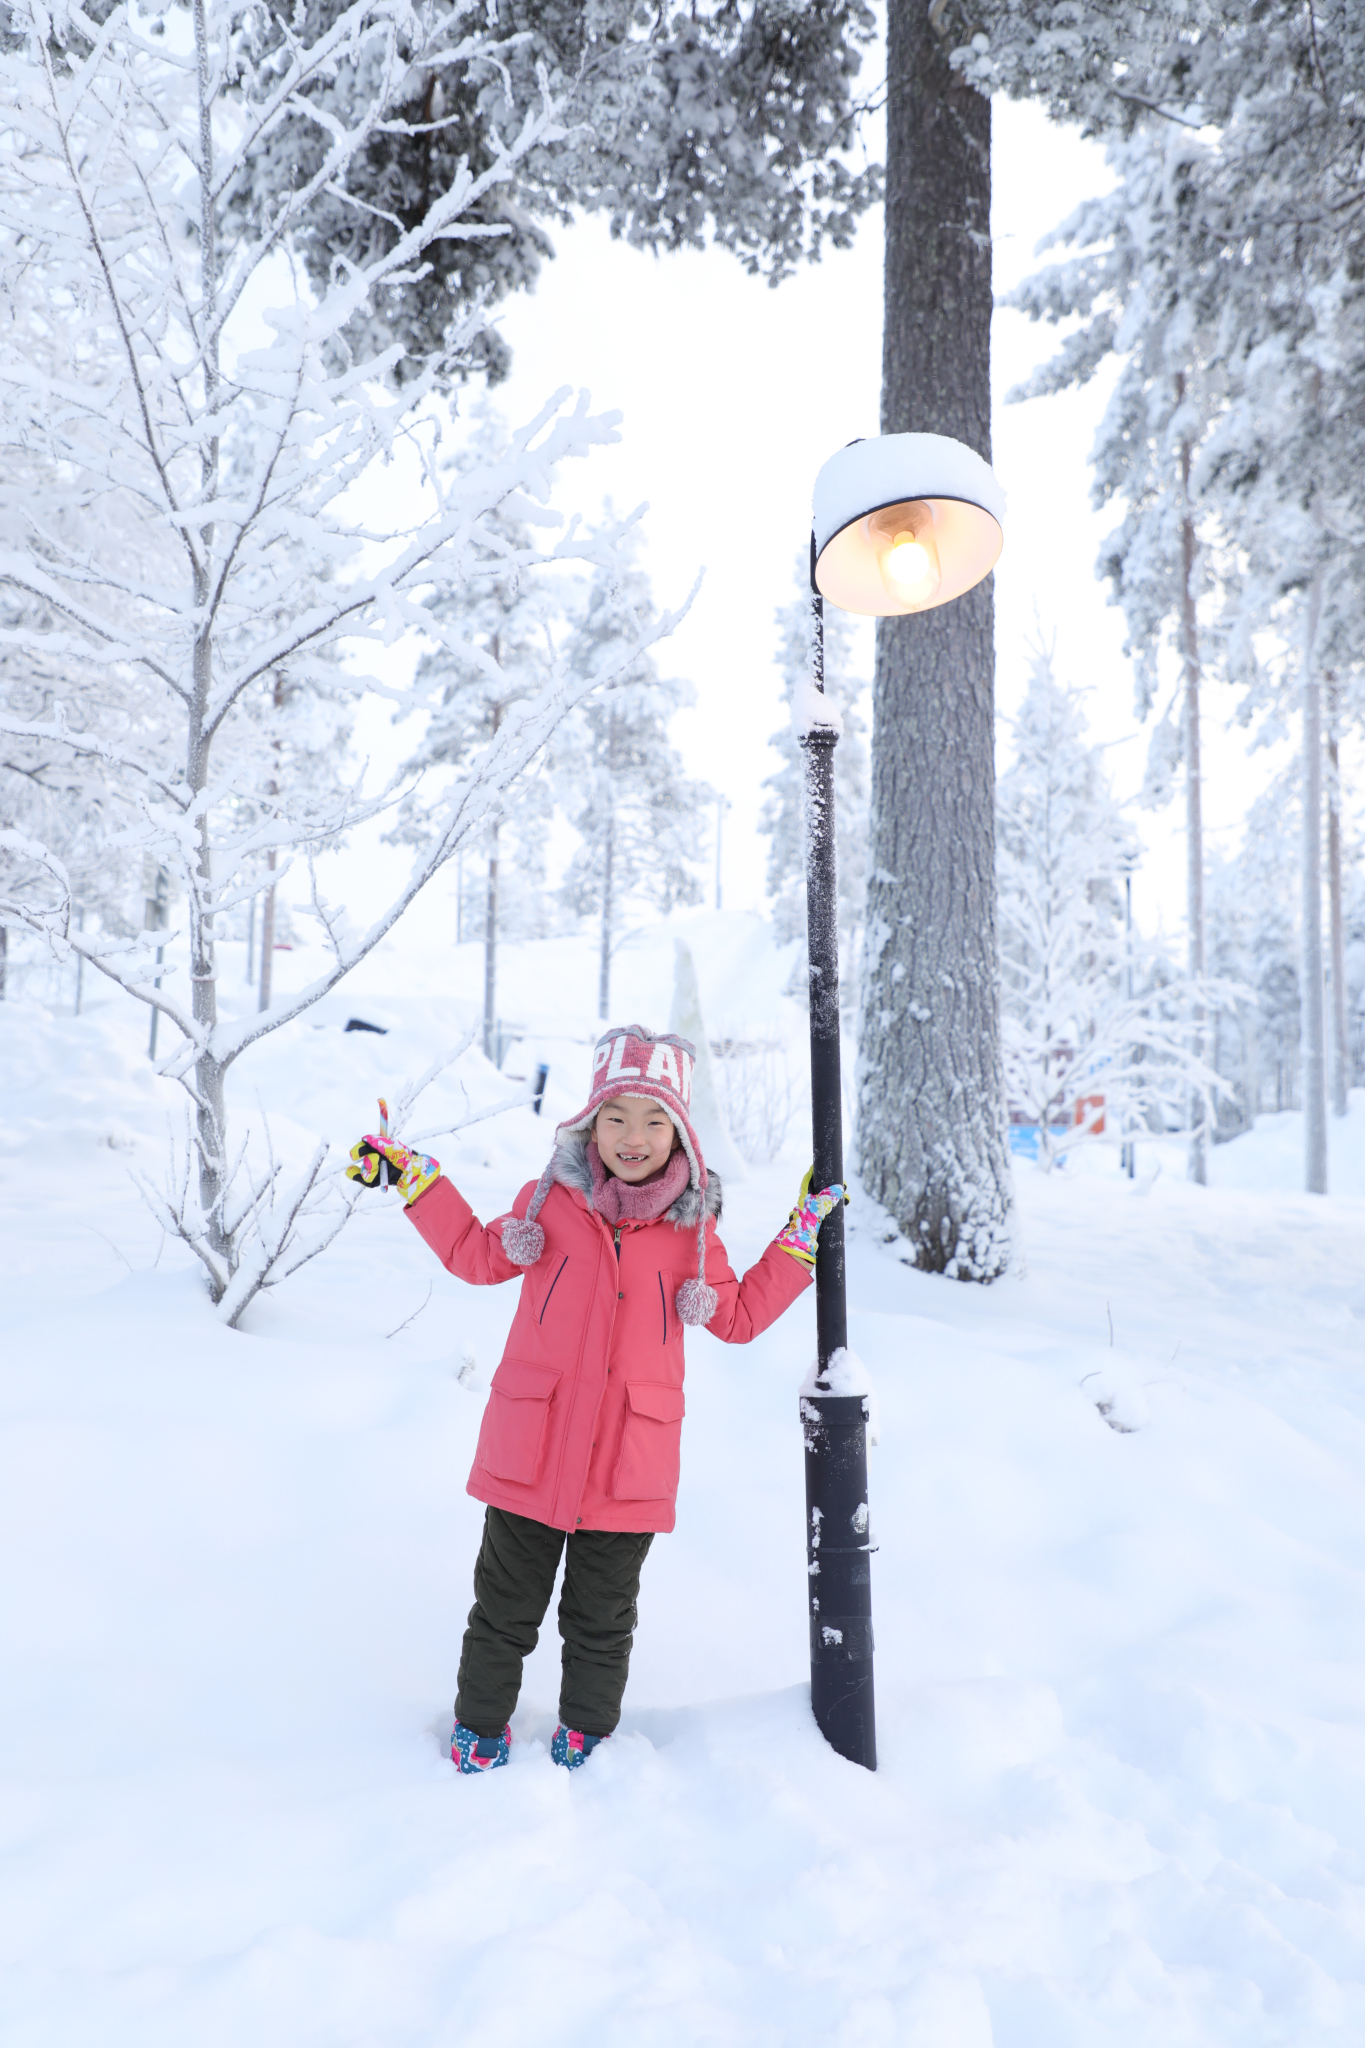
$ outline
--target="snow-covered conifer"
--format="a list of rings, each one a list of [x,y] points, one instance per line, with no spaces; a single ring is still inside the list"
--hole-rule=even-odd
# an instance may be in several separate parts
[[[1185,1048],[1185,1005],[1166,972],[1154,975],[1151,955],[1130,959],[1123,917],[1123,876],[1136,865],[1138,842],[1109,787],[1100,747],[1089,740],[1079,693],[1056,681],[1049,649],[1034,651],[1030,683],[1014,727],[1014,758],[997,787],[998,908],[1003,984],[1003,1043],[1007,1090],[1012,1114],[1038,1127],[1041,1159],[1047,1165],[1101,1122],[1114,1142],[1149,1124],[1192,1075],[1206,1086],[1213,1077]]]
[[[1196,985],[1207,972],[1200,690],[1208,656],[1198,608],[1210,584],[1209,555],[1217,536],[1216,511],[1205,494],[1205,449],[1225,407],[1227,390],[1217,333],[1222,294],[1215,263],[1191,218],[1206,143],[1180,123],[1157,123],[1110,147],[1110,161],[1118,176],[1114,191],[1084,205],[1044,243],[1077,245],[1083,253],[1028,280],[1010,300],[1035,319],[1081,318],[1058,354],[1011,397],[1025,400],[1086,381],[1116,353],[1121,367],[1091,453],[1096,504],[1122,506],[1123,516],[1104,541],[1098,566],[1123,609],[1136,670],[1139,715],[1159,711],[1147,775],[1149,798],[1159,802],[1172,793],[1174,769],[1184,768],[1186,842],[1188,971]],[[1201,1093],[1191,1103],[1190,1177],[1202,1185],[1207,1179],[1207,1141]],[[1180,678],[1164,703],[1160,664],[1169,649]],[[1196,1007],[1192,1051],[1203,1059],[1206,1020]]]
[[[577,595],[577,585],[564,578],[553,588],[517,568],[531,540],[526,523],[500,508],[488,522],[506,544],[509,566],[506,576],[473,591],[451,590],[433,602],[435,616],[458,627],[465,640],[484,657],[477,665],[466,650],[439,647],[422,658],[418,684],[439,689],[441,698],[407,771],[462,769],[498,735],[509,713],[541,690],[565,634],[565,618]],[[553,803],[543,761],[518,781],[515,803],[495,813],[471,849],[484,861],[483,887],[475,919],[484,944],[483,1051],[495,1058],[499,939],[540,936],[544,930],[545,844]],[[474,408],[472,430],[454,466],[466,473],[488,459],[506,439],[506,427],[485,401]],[[409,805],[397,835],[421,844],[426,833],[425,814],[441,798],[433,792],[424,806]]]
[[[580,208],[607,215],[613,235],[645,250],[721,246],[775,282],[829,243],[848,247],[862,212],[880,196],[879,172],[850,165],[861,107],[853,85],[877,20],[865,0],[745,0],[739,4],[647,8],[632,0],[490,0],[477,8],[447,0],[428,17],[451,35],[483,22],[484,46],[476,61],[454,66],[416,47],[389,115],[338,177],[319,182],[330,117],[354,126],[374,88],[373,63],[349,55],[307,89],[321,116],[316,126],[268,137],[238,183],[237,204],[249,212],[308,180],[315,188],[299,243],[315,281],[324,282],[337,260],[373,260],[467,166],[479,179],[495,160],[495,136],[515,131],[526,107],[547,90],[564,114],[470,209],[477,234],[432,244],[421,272],[402,276],[371,300],[352,326],[356,346],[373,355],[395,336],[417,358],[441,347],[452,320],[513,290],[530,288],[555,248],[548,229],[569,223]],[[501,376],[509,359],[505,343],[490,329],[462,359]],[[317,0],[308,18],[324,31],[344,13],[344,0]],[[286,40],[283,16],[259,29],[268,47]]]
[[[1365,142],[1365,16],[1347,0],[1158,1],[1151,7],[1076,8],[1051,0],[985,0],[975,34],[955,51],[954,63],[984,88],[1031,94],[1098,132],[1125,133],[1138,121],[1187,129],[1192,138],[1180,211],[1182,274],[1209,279],[1216,318],[1201,323],[1214,336],[1228,395],[1203,454],[1204,501],[1216,503],[1227,551],[1225,631],[1238,670],[1277,678],[1298,696],[1303,736],[1303,967],[1305,1182],[1311,1192],[1326,1188],[1326,1078],[1320,878],[1323,683],[1329,670],[1341,675],[1359,661],[1365,497],[1365,408],[1362,404],[1361,276],[1365,273],[1365,207],[1361,205],[1360,168]],[[1258,665],[1255,636],[1269,632],[1295,649],[1295,661]]]
[[[1250,821],[1245,841],[1235,853],[1212,852],[1208,872],[1208,942],[1213,972],[1246,986],[1252,998],[1239,1012],[1215,1019],[1210,1048],[1211,1062],[1227,1084],[1214,1134],[1224,1138],[1250,1126],[1259,1112],[1287,1108],[1297,1099],[1299,1060],[1298,920],[1292,899],[1283,888],[1282,865],[1294,866],[1298,847],[1293,835],[1285,836],[1286,792],[1280,788],[1269,807],[1263,802],[1256,807],[1257,840],[1253,845]],[[1297,797],[1291,808],[1297,820]]]
[[[622,922],[631,903],[646,905],[654,918],[701,898],[697,869],[704,850],[709,787],[687,777],[667,731],[671,718],[693,698],[692,687],[681,679],[661,677],[651,656],[630,654],[655,611],[647,575],[634,563],[626,572],[598,572],[593,578],[580,607],[568,649],[569,667],[584,689],[586,701],[564,724],[553,746],[556,796],[580,839],[561,884],[561,897],[572,910],[597,920],[599,951],[598,1013],[609,1016],[612,955],[625,936]],[[592,679],[611,670],[617,677],[610,687],[586,696]]]

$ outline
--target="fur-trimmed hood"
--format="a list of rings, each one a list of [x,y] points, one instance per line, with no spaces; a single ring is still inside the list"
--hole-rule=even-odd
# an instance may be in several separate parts
[[[592,1172],[587,1156],[589,1132],[566,1132],[559,1137],[551,1163],[552,1180],[582,1193],[592,1209]],[[689,1183],[660,1220],[668,1220],[677,1228],[695,1227],[699,1219],[701,1198],[696,1188]],[[705,1196],[706,1215],[718,1222],[721,1216],[723,1198],[721,1176],[713,1169],[708,1169]]]

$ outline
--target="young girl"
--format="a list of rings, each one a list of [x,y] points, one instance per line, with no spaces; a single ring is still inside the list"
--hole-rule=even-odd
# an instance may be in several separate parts
[[[555,1762],[573,1769],[616,1728],[629,1666],[641,1569],[654,1535],[674,1528],[684,1396],[683,1327],[702,1324],[723,1341],[745,1343],[768,1327],[810,1283],[819,1225],[844,1193],[838,1186],[805,1197],[756,1264],[737,1280],[716,1231],[722,1199],[718,1175],[708,1173],[688,1114],[696,1049],[686,1040],[633,1027],[611,1029],[596,1045],[591,1092],[583,1112],[557,1128],[554,1154],[537,1183],[523,1187],[510,1212],[483,1226],[434,1161],[381,1134],[358,1142],[348,1174],[369,1188],[395,1178],[413,1224],[449,1270],[474,1285],[526,1278],[503,1357],[493,1379],[467,1490],[487,1508],[460,1665],[451,1756],[463,1773],[506,1764],[522,1670],[548,1606],[561,1551],[567,1552],[558,1621],[564,1649],[559,1721],[550,1750]]]

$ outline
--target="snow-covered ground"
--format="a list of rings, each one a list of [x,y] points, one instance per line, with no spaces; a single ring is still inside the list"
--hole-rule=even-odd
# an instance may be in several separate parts
[[[127,1184],[128,1162],[155,1168],[169,1089],[150,1078],[141,1018],[107,1001],[79,1020],[25,1002],[0,1006],[0,1264],[4,1686],[0,1686],[0,2029],[7,2048],[634,2048],[827,2043],[843,2048],[1344,2048],[1365,2038],[1365,1491],[1365,1097],[1333,1132],[1333,1196],[1296,1194],[1298,1119],[1277,1117],[1215,1155],[1212,1189],[1186,1186],[1175,1146],[1143,1147],[1132,1185],[1101,1152],[1050,1178],[1019,1169],[1020,1271],[989,1291],[914,1274],[863,1203],[851,1213],[851,1337],[879,1386],[881,1444],[872,1454],[880,1771],[866,1775],[822,1745],[807,1704],[801,1454],[795,1391],[814,1343],[809,1299],[748,1351],[692,1336],[678,1531],[653,1547],[623,1730],[580,1774],[549,1764],[558,1672],[554,1625],[529,1664],[510,1770],[460,1781],[442,1754],[480,1512],[463,1483],[513,1290],[469,1291],[441,1271],[394,1208],[374,1199],[327,1255],[225,1332]],[[242,1064],[237,1104],[264,1109],[285,1148],[318,1130],[348,1145],[389,1088],[465,1025],[473,1005],[391,948],[371,979]],[[582,1097],[594,984],[586,947],[509,953],[506,1007],[550,1058],[553,1112]],[[753,919],[688,921],[713,1035],[776,1016],[788,966]],[[550,1130],[522,1107],[436,1148],[486,1215],[540,1166]],[[803,1150],[796,1130],[783,1157],[731,1189],[725,1237],[737,1262],[752,1259],[788,1209]],[[622,956],[616,1008],[665,1015],[672,933],[654,933]],[[432,1094],[437,1113],[497,1088],[474,1055]],[[352,1012],[393,1026],[387,1039],[340,1030]]]

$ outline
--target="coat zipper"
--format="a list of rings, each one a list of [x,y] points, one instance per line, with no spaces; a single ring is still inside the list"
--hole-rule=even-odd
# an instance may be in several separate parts
[[[617,1261],[619,1266],[621,1251],[621,1230],[619,1226],[614,1229],[614,1244]]]

